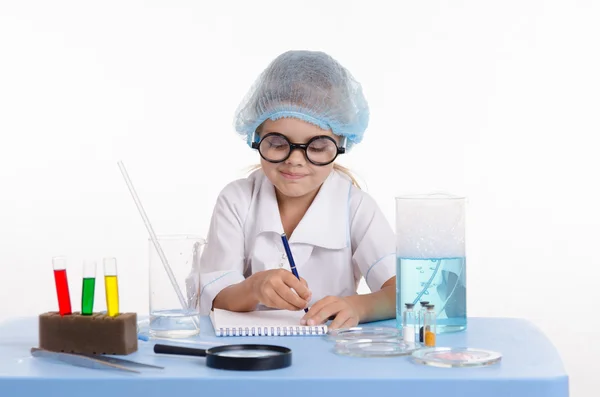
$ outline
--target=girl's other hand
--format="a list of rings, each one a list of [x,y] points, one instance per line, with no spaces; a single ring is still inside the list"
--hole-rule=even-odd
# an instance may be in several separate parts
[[[290,271],[282,269],[273,269],[259,272],[254,274],[247,279],[251,284],[251,290],[254,298],[264,305],[271,308],[278,309],[283,309],[295,311],[307,308],[311,298],[311,293],[306,282],[303,278],[297,279]]]
[[[333,329],[354,327],[359,324],[360,318],[357,309],[347,300],[341,297],[331,296],[327,296],[314,304],[304,316],[301,321],[301,324],[310,326],[322,324],[331,319],[333,320],[329,328]]]

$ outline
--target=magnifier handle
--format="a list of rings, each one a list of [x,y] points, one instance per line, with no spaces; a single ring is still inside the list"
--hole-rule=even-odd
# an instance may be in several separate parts
[[[198,356],[202,357],[206,356],[206,350],[203,349],[186,347],[161,344],[154,344],[154,352],[158,354],[186,355],[189,356]]]

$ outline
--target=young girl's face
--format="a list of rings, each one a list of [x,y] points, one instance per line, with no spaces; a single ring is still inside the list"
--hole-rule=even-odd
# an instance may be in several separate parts
[[[297,149],[292,152],[287,160],[279,163],[272,163],[265,160],[261,157],[261,166],[266,176],[281,194],[290,197],[301,197],[315,192],[330,174],[333,167],[333,162],[324,166],[316,166],[308,161],[303,150]],[[279,133],[285,135],[291,143],[301,144],[306,143],[314,136],[330,136],[339,144],[339,138],[331,132],[309,123],[293,118],[283,118],[275,121],[269,120],[264,122],[259,134],[262,137],[269,133]]]

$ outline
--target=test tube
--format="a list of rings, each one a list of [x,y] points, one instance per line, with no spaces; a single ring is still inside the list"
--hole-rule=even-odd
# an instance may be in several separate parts
[[[414,304],[410,303],[406,303],[406,308],[403,314],[403,326],[402,328],[404,341],[415,343],[415,332],[416,334],[415,324],[416,318],[415,320]]]
[[[429,304],[425,313],[424,320],[424,336],[425,346],[430,347],[435,347],[436,343],[436,314],[434,310],[434,305]]]
[[[82,315],[93,315],[93,309],[95,292],[96,270],[96,261],[84,261],[83,266],[83,273],[82,292],[81,296],[82,298],[81,307],[81,311]]]
[[[119,298],[118,287],[117,266],[115,258],[104,258],[103,261],[104,270],[105,288],[107,312],[107,315],[113,317],[119,315]]]
[[[57,257],[53,257],[52,260],[54,275],[55,285],[57,294],[59,309],[60,316],[68,315],[72,313],[69,289],[66,266],[66,257],[61,256]]]
[[[424,342],[424,337],[423,330],[424,324],[424,315],[426,311],[426,305],[429,304],[429,301],[421,301],[420,303],[421,307],[417,317],[418,317],[419,337],[419,342],[422,343]]]

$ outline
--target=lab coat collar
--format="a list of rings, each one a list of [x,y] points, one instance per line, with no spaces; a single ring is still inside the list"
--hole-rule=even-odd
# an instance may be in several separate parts
[[[290,243],[303,243],[330,249],[340,249],[349,246],[349,190],[352,186],[350,180],[334,170],[323,183],[316,197],[289,239]],[[263,180],[257,198],[257,220],[258,232],[272,232],[282,234],[283,230],[274,187],[262,171],[259,171]]]

